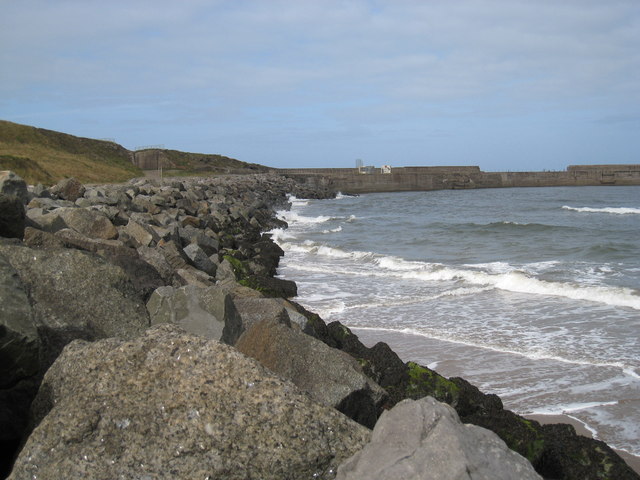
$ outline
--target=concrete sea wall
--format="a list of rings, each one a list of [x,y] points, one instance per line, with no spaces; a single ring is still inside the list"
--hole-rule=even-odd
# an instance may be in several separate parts
[[[559,186],[636,185],[640,185],[640,165],[580,165],[570,166],[564,171],[534,172],[485,172],[476,166],[424,167],[401,167],[393,168],[390,173],[383,173],[378,169],[373,173],[360,173],[356,168],[300,169],[280,169],[279,173],[299,179],[310,185],[320,185],[347,193],[360,193],[439,190],[444,189],[459,189]]]

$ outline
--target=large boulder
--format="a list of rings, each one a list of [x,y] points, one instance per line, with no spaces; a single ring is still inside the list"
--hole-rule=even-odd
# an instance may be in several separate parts
[[[119,232],[107,216],[97,211],[84,208],[70,208],[65,207],[56,209],[53,213],[60,216],[68,227],[88,237],[109,240],[117,238]]]
[[[4,255],[0,254],[0,478],[4,478],[8,466],[13,461],[12,457],[27,427],[29,405],[37,391],[40,371],[39,358],[39,340],[29,299],[17,274]]]
[[[303,333],[297,326],[292,327],[287,316],[285,321],[280,318],[266,318],[256,323],[243,333],[235,345],[238,350],[256,359],[266,367],[292,381],[300,388],[310,393],[315,400],[337,409],[365,426],[372,428],[376,421],[387,396],[386,392],[364,374],[358,362],[346,353],[329,347],[320,341]]]
[[[11,196],[14,196],[20,199],[21,203],[26,204],[28,201],[28,190],[25,181],[18,175],[11,171],[0,171],[0,194]]]
[[[146,303],[152,325],[163,323],[172,323],[178,325],[190,333],[208,338],[222,341],[233,345],[242,332],[242,324],[241,319],[229,294],[216,285],[204,288],[193,285],[187,285],[177,288],[166,286],[157,288]]]
[[[140,334],[150,325],[143,299],[124,270],[95,255],[74,249],[37,250],[25,246],[0,243],[0,254],[4,254],[16,271],[29,294],[42,346],[42,367],[43,371],[52,363],[65,345],[76,338],[91,340],[108,337],[129,338]]]
[[[25,226],[25,211],[23,203],[18,197],[11,195],[0,194],[0,237],[15,238],[23,238]]]
[[[296,480],[305,478],[330,479],[341,462],[359,450],[369,440],[370,432],[333,409],[316,403],[294,386],[227,345],[185,333],[172,324],[152,328],[142,337],[128,341],[109,339],[93,343],[77,341],[68,346],[46,375],[33,409],[37,426],[18,457],[10,480],[25,480],[35,478],[81,478],[87,480],[112,478],[169,479],[230,479]]]
[[[336,480],[362,480],[366,479],[391,480],[541,480],[539,476],[528,461],[508,448],[496,434],[481,427],[463,424],[450,406],[437,402],[431,397],[426,397],[418,401],[408,400],[400,402],[391,410],[384,413],[374,428],[371,442],[339,467]]]
[[[80,182],[74,178],[67,178],[60,181],[60,182],[50,189],[50,193],[53,194],[62,199],[74,202],[79,198],[83,196],[86,190],[84,186]]]

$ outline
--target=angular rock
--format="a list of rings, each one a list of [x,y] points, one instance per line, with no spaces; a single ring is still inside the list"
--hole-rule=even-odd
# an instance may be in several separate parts
[[[118,232],[116,228],[106,216],[96,211],[83,208],[59,208],[52,213],[60,216],[68,227],[78,232],[91,238],[97,238],[109,240],[117,238]]]
[[[190,260],[192,265],[196,268],[210,275],[215,277],[217,268],[215,264],[211,261],[205,252],[197,244],[193,243],[186,246],[183,250],[186,255]]]
[[[10,479],[53,478],[80,478],[88,480],[127,478],[217,479],[221,480],[260,479],[266,480],[331,479],[339,463],[359,450],[370,437],[370,432],[332,409],[315,403],[292,384],[278,377],[229,346],[181,332],[176,326],[164,325],[149,330],[143,337],[129,341],[109,339],[89,344],[79,341],[70,344],[47,374],[34,405],[35,418],[41,420],[19,455]]]
[[[25,226],[25,211],[23,203],[17,196],[11,195],[0,194],[0,236],[10,238],[23,238]]]
[[[242,320],[242,331],[249,330],[255,324],[263,320],[277,318],[282,323],[292,325],[287,311],[281,303],[276,298],[267,298],[260,296],[232,295],[233,302]]]
[[[148,315],[143,300],[124,270],[92,254],[73,249],[53,250],[37,250],[19,245],[0,244],[0,253],[5,255],[25,286],[32,304],[42,348],[41,362],[43,371],[53,362],[66,344],[77,338],[92,340],[97,338],[114,337],[128,338],[141,334],[149,325]]]
[[[340,465],[336,480],[359,480],[375,478],[381,480],[466,480],[537,480],[541,479],[527,460],[509,449],[496,434],[480,427],[462,424],[453,408],[426,397],[418,401],[406,400],[399,403],[391,410],[384,413],[374,429],[371,442],[355,455]]]
[[[154,268],[158,272],[165,284],[171,283],[174,271],[167,261],[165,257],[159,249],[147,247],[138,247],[137,250],[139,257]]]
[[[25,181],[18,175],[11,171],[0,171],[0,194],[17,197],[24,206],[28,201],[28,190]]]
[[[50,189],[50,193],[55,195],[62,199],[74,202],[79,198],[83,196],[85,192],[85,188],[79,181],[74,178],[67,178],[62,180],[56,185]]]
[[[230,344],[234,344],[242,331],[242,322],[230,296],[222,289],[216,286],[202,288],[192,285],[188,285],[178,288],[167,286],[156,289],[147,303],[147,307],[152,325],[163,323],[172,323],[178,325],[190,333]]]
[[[136,241],[137,245],[146,247],[153,246],[160,240],[160,236],[148,224],[141,223],[131,218],[125,228],[125,231]]]
[[[65,242],[51,233],[27,226],[24,233],[24,245],[34,248],[53,249],[65,248]]]
[[[174,272],[173,279],[174,286],[183,286],[190,285],[202,288],[206,288],[214,285],[215,281],[211,276],[187,264],[187,267],[178,269]]]
[[[26,425],[28,406],[37,389],[35,378],[39,373],[40,367],[39,361],[40,347],[37,331],[28,297],[18,275],[4,255],[0,254],[0,441],[19,440]],[[31,386],[31,398],[27,395]]]
[[[357,361],[347,354],[332,348],[283,322],[281,317],[265,319],[256,323],[243,333],[235,345],[239,351],[254,358],[271,370],[291,380],[300,388],[310,393],[315,400],[329,406],[336,408],[359,423],[371,428],[375,424],[387,395],[385,391],[366,376]]]
[[[26,212],[26,219],[27,225],[44,231],[52,233],[68,227],[65,222],[59,214],[48,212],[41,208],[28,208]]]

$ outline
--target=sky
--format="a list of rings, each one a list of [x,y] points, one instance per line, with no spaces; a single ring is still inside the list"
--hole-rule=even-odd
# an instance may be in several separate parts
[[[354,167],[358,158],[366,165],[477,165],[486,171],[563,170],[571,164],[640,163],[640,0],[220,0],[109,0],[0,0],[0,119],[86,137],[112,139],[129,149],[150,145],[191,152],[216,153],[273,167]]]

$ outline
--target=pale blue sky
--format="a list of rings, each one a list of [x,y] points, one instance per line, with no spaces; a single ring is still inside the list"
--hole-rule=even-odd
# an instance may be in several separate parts
[[[0,0],[0,119],[96,138],[112,138],[127,148],[159,144],[171,149],[224,155],[276,167],[353,167],[357,158],[370,165],[478,165],[486,171],[562,169],[579,163],[640,163],[640,0],[352,0],[119,1],[67,0]]]

